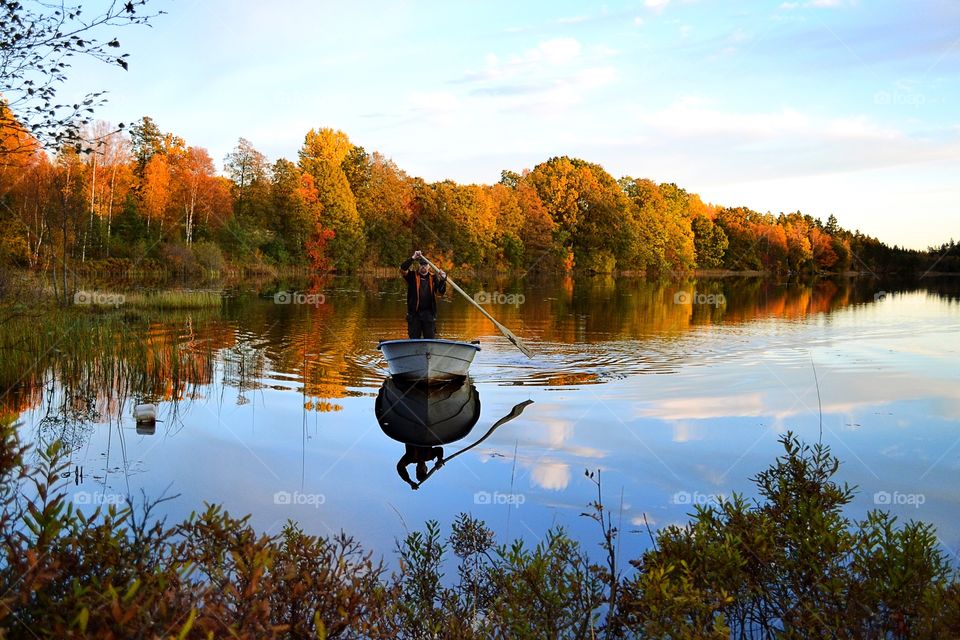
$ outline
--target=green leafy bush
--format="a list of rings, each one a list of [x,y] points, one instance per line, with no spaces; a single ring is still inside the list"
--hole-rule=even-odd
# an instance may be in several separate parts
[[[226,268],[226,262],[219,246],[212,242],[205,241],[192,243],[191,248],[197,265],[203,270],[209,272],[220,273]]]

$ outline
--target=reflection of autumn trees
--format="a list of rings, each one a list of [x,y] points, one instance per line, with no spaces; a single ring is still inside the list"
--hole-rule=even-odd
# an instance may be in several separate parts
[[[199,316],[172,317],[165,323],[134,323],[118,315],[107,317],[79,314],[75,318],[55,315],[14,319],[5,324],[0,334],[0,390],[6,410],[24,410],[24,403],[36,407],[46,394],[55,391],[61,402],[57,410],[78,415],[82,413],[93,421],[121,413],[125,400],[134,398],[153,401],[180,400],[193,396],[212,381],[215,354],[233,341],[233,335]]]
[[[331,282],[314,280],[302,285],[297,291],[313,294],[314,304],[287,304],[283,305],[256,303],[239,306],[233,319],[241,327],[244,336],[242,343],[247,355],[243,365],[256,365],[252,382],[246,382],[246,388],[254,388],[257,383],[264,384],[268,375],[281,378],[268,383],[278,388],[292,388],[292,383],[299,385],[309,410],[337,410],[339,406],[322,401],[350,396],[350,387],[364,386],[369,380],[365,370],[357,365],[357,355],[370,349],[365,330],[365,294],[356,282],[352,280],[352,291],[337,292]],[[264,367],[269,367],[272,373],[267,373]]]
[[[238,402],[247,402],[249,392],[267,388],[299,393],[307,411],[338,411],[339,399],[362,394],[379,384],[385,373],[376,340],[405,336],[404,284],[399,277],[379,280],[338,278],[283,284],[282,289],[314,294],[318,304],[275,304],[272,298],[250,296],[231,299],[223,308],[191,313],[169,312],[144,319],[122,314],[99,316],[81,314],[14,317],[0,328],[0,418],[11,418],[50,399],[52,414],[64,423],[70,420],[93,422],[121,414],[130,399],[179,403],[205,396],[216,382],[238,390]],[[530,341],[553,343],[565,353],[588,355],[608,342],[680,337],[695,327],[719,323],[747,323],[764,318],[799,319],[856,304],[873,304],[874,288],[865,284],[825,281],[779,285],[767,279],[722,279],[676,282],[599,277],[536,280],[532,279],[465,279],[460,283],[467,291],[522,296],[522,303],[493,305],[488,308],[499,320]],[[464,300],[449,296],[440,306],[440,336],[466,340],[499,336],[493,326]],[[579,384],[600,381],[594,373],[567,370],[543,379],[549,385]],[[706,295],[719,304],[700,303]]]
[[[55,414],[93,423],[122,413],[125,401],[178,402],[200,398],[215,381],[219,361],[224,383],[244,393],[267,385],[302,392],[308,410],[329,411],[341,408],[328,400],[349,396],[349,388],[363,385],[363,371],[354,364],[356,354],[365,349],[362,294],[335,309],[333,304],[281,306],[254,299],[241,306],[234,319],[197,315],[157,319],[141,324],[127,322],[119,315],[106,321],[89,315],[61,322],[48,318],[40,331],[33,330],[31,323],[23,320],[6,323],[0,333],[0,350],[5,356],[0,363],[0,414],[13,416],[41,404],[45,397],[58,401]]]
[[[830,281],[782,286],[765,279],[703,280],[682,283],[596,276],[588,278],[551,280],[543,282],[511,282],[507,280],[468,281],[462,284],[468,292],[479,291],[524,294],[524,304],[490,306],[489,310],[503,323],[527,337],[559,343],[597,343],[610,340],[639,339],[661,335],[679,335],[697,325],[725,322],[741,323],[763,318],[799,318],[849,305],[856,293],[851,287]],[[465,302],[455,300],[453,305],[441,307],[442,320],[462,338],[498,335],[495,328]],[[862,292],[866,300],[872,301],[872,293]],[[723,302],[708,305],[706,300]]]

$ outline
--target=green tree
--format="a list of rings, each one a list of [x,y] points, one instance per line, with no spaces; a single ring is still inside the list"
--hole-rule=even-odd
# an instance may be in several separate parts
[[[762,269],[762,264],[758,248],[758,240],[755,230],[754,224],[759,221],[759,214],[745,207],[734,207],[719,209],[715,221],[723,230],[728,239],[728,248],[724,258],[724,267],[733,270],[745,270]]]
[[[302,173],[295,163],[280,158],[272,167],[272,180],[270,186],[269,226],[273,239],[268,252],[276,261],[283,263],[301,263],[305,256],[305,245],[312,231],[317,214],[311,208],[302,191]]]
[[[712,269],[720,267],[729,243],[725,231],[704,215],[699,215],[692,220],[691,227],[694,234],[694,242],[697,268]]]
[[[365,242],[363,225],[357,210],[355,198],[341,164],[353,148],[346,135],[341,131],[324,128],[319,130],[312,129],[306,134],[304,144],[299,153],[299,165],[302,171],[311,176],[316,189],[319,208],[319,223],[325,228],[333,231],[334,236],[325,246],[334,269],[349,271],[357,267],[364,254]]]
[[[236,148],[225,156],[224,169],[234,185],[235,214],[240,217],[248,216],[259,226],[265,225],[267,214],[266,200],[269,196],[269,187],[270,183],[269,166],[265,155],[259,152],[247,139],[240,137]]]
[[[144,116],[130,128],[130,132],[132,147],[132,152],[137,164],[137,176],[142,178],[146,165],[153,156],[160,153],[165,153],[164,134],[150,116]]]

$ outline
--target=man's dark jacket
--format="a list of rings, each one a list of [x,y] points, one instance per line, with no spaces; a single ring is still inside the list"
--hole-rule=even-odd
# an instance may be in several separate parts
[[[437,311],[436,302],[436,297],[445,293],[446,287],[446,283],[445,279],[438,278],[431,273],[425,279],[433,294],[429,298],[429,309],[419,309],[420,300],[419,289],[421,279],[416,271],[409,270],[409,268],[415,261],[411,258],[407,258],[400,266],[403,276],[406,281],[408,286],[407,295],[407,310],[408,314],[414,314],[420,311],[428,310],[435,316]]]

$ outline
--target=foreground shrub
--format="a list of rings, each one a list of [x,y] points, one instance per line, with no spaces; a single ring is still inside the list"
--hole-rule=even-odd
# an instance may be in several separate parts
[[[873,510],[863,521],[851,522],[841,513],[853,492],[831,480],[840,465],[825,446],[808,447],[789,435],[782,439],[786,454],[756,477],[759,499],[752,504],[739,495],[717,506],[699,507],[689,525],[665,527],[654,539],[654,548],[632,562],[628,575],[618,573],[616,530],[604,505],[597,476],[597,498],[587,515],[599,523],[604,563],[593,563],[581,545],[556,528],[532,548],[521,541],[497,546],[493,532],[481,521],[461,513],[446,540],[435,521],[397,541],[398,568],[392,572],[348,536],[313,537],[290,522],[276,537],[258,534],[245,518],[235,518],[214,504],[174,526],[152,515],[160,501],[81,515],[66,501],[61,478],[68,467],[64,449],[57,442],[37,454],[38,464],[28,468],[25,453],[10,422],[0,425],[0,637],[19,638],[493,638],[922,638],[957,637],[960,632],[960,589],[929,525],[911,522],[899,527],[889,514]],[[456,576],[445,576],[450,550],[455,557]]]
[[[808,446],[789,434],[781,439],[786,454],[754,479],[760,497],[754,505],[738,495],[717,505],[698,506],[691,523],[683,527],[669,526],[658,533],[655,548],[631,563],[637,572],[625,582],[618,607],[623,626],[657,637],[686,638],[716,637],[781,638],[837,637],[846,638],[923,638],[960,637],[958,583],[930,525],[911,521],[899,528],[890,513],[872,510],[863,521],[852,523],[842,512],[853,497],[852,488],[832,481],[841,464],[824,445]]]
[[[199,268],[207,272],[218,273],[222,272],[226,266],[226,262],[219,246],[212,242],[197,242],[190,245],[196,262]]]

